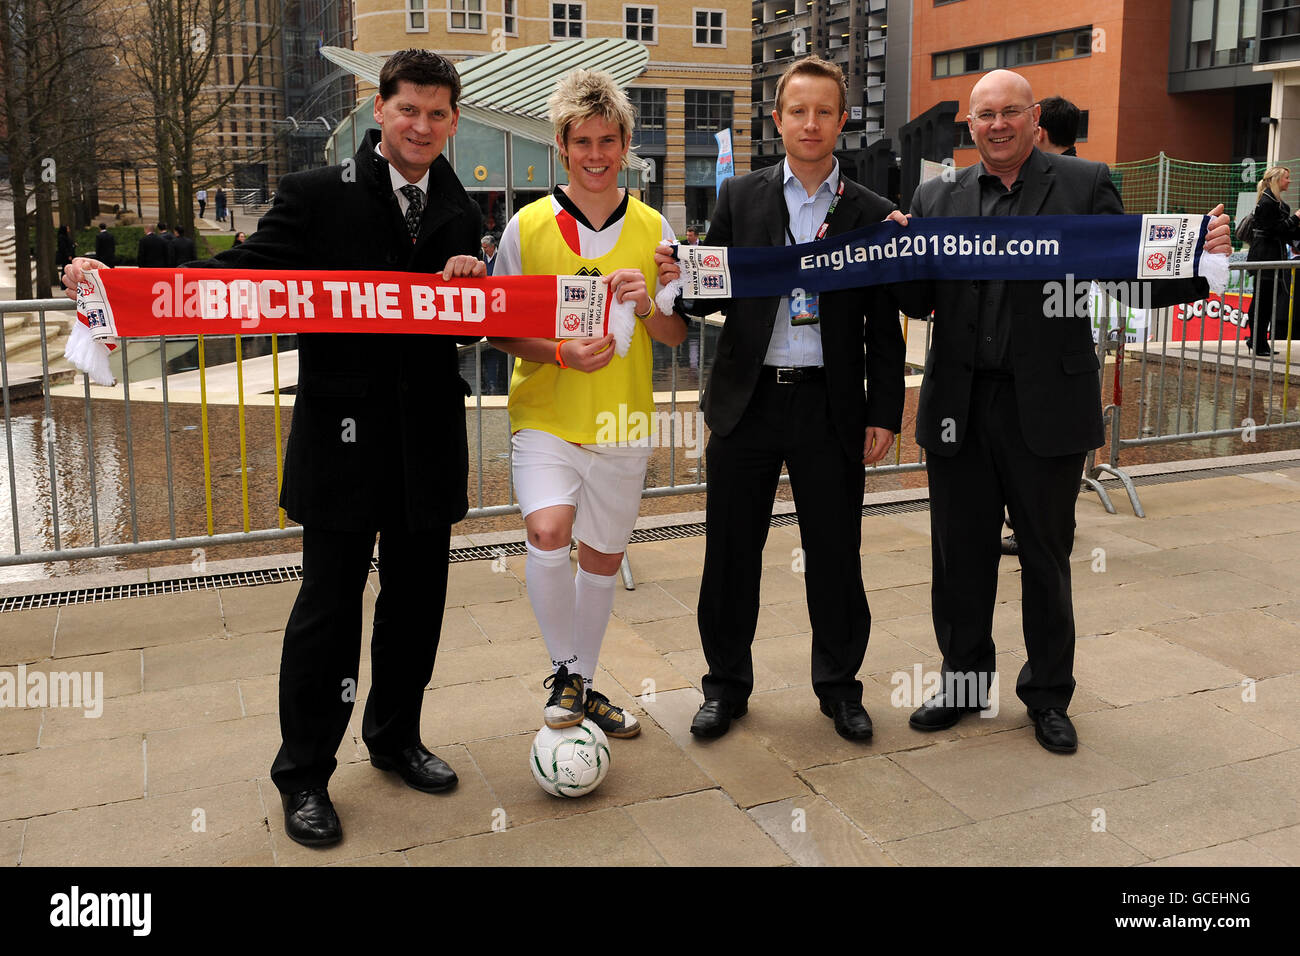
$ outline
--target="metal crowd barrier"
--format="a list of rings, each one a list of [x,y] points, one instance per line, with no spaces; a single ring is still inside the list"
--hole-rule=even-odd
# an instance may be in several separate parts
[[[168,347],[175,339],[144,340],[158,347],[160,401],[132,400],[132,384],[124,374],[119,394],[95,393],[83,374],[77,398],[50,394],[55,383],[46,343],[47,315],[74,310],[68,299],[0,302],[0,318],[34,312],[41,346],[40,373],[26,383],[43,400],[40,435],[29,428],[22,448],[28,459],[20,469],[15,457],[15,420],[9,360],[0,372],[3,387],[6,481],[11,532],[0,545],[0,567],[277,540],[301,535],[276,504],[282,476],[283,424],[278,337],[270,336],[272,426],[269,434],[249,436],[248,404],[267,400],[245,394],[243,336],[197,336],[198,402],[177,401],[169,392]],[[1112,400],[1104,409],[1110,459],[1100,462],[1091,454],[1082,480],[1114,514],[1103,476],[1119,478],[1138,516],[1144,515],[1136,488],[1120,463],[1125,448],[1235,436],[1250,440],[1259,433],[1300,430],[1300,413],[1290,414],[1291,339],[1279,340],[1272,357],[1256,359],[1240,339],[1240,321],[1219,320],[1215,339],[1182,341],[1171,309],[1151,312],[1131,343],[1116,327],[1097,337],[1103,387],[1110,376]],[[485,431],[483,343],[473,346],[473,397],[467,401],[472,462],[469,518],[517,514],[504,412],[497,410],[499,435]],[[699,402],[679,388],[681,353],[687,350],[700,389],[711,361],[706,322],[695,323],[688,346],[672,350],[668,401],[657,407],[667,414],[667,482],[644,488],[643,498],[696,494],[706,491],[702,429],[696,436],[698,456],[690,460],[676,431],[680,413],[695,415]],[[1233,264],[1239,286],[1270,282],[1285,301],[1286,319],[1300,332],[1291,279],[1299,262]],[[222,427],[212,420],[230,417],[229,406],[209,403],[212,347],[233,353],[237,398],[234,422]],[[494,494],[485,488],[485,441],[505,460],[503,489]],[[922,453],[904,463],[899,439],[890,463],[872,467],[872,475],[924,469]],[[178,501],[177,468],[203,474],[201,501],[190,492]],[[223,427],[235,428],[239,461],[214,449],[214,430],[223,435]],[[200,430],[201,447],[177,457],[172,434]],[[160,409],[159,428],[133,426],[133,419],[156,406]],[[108,430],[118,442],[107,455],[98,454],[97,434]],[[120,355],[126,365],[143,340],[121,340]],[[924,329],[928,354],[931,323],[904,323],[904,334]],[[81,403],[77,429],[70,428],[67,402]],[[269,484],[268,455],[274,462],[275,483]],[[0,355],[6,347],[6,332],[0,323]],[[141,472],[150,478],[140,502]],[[57,402],[65,424],[54,428]],[[1138,388],[1124,379],[1136,368]],[[250,472],[261,481],[250,491]],[[125,499],[106,507],[103,498]]]
[[[1246,443],[1254,442],[1259,434],[1300,430],[1300,410],[1290,414],[1292,361],[1300,362],[1300,341],[1293,347],[1293,338],[1300,335],[1300,315],[1296,314],[1295,281],[1300,261],[1231,263],[1229,287],[1216,316],[1196,316],[1203,330],[1205,318],[1216,319],[1217,331],[1213,338],[1187,336],[1187,320],[1179,330],[1174,308],[1158,309],[1146,317],[1145,342],[1126,343],[1120,329],[1111,328],[1098,344],[1104,388],[1108,375],[1112,381],[1112,401],[1104,409],[1110,460],[1100,464],[1090,459],[1084,482],[1100,495],[1108,511],[1115,511],[1098,479],[1106,473],[1121,480],[1136,516],[1145,517],[1136,488],[1119,463],[1123,449],[1236,436]],[[1269,289],[1287,335],[1274,340],[1270,356],[1255,356],[1244,334],[1246,315],[1242,297],[1259,289]],[[1135,394],[1125,388],[1125,371],[1136,364],[1139,387]],[[1115,359],[1108,370],[1105,358],[1109,354]]]
[[[39,435],[29,428],[21,448],[26,462],[16,460],[16,420],[11,393],[11,365],[7,358],[0,373],[4,404],[4,449],[10,532],[0,544],[0,567],[269,541],[302,535],[275,504],[283,475],[279,341],[271,335],[275,484],[250,493],[250,456],[265,455],[270,441],[250,439],[244,381],[243,336],[196,336],[197,340],[199,389],[197,423],[181,426],[177,418],[191,415],[195,403],[177,401],[168,388],[178,373],[168,371],[168,338],[120,340],[119,351],[124,367],[145,342],[157,348],[161,402],[133,399],[130,377],[122,375],[116,393],[95,392],[84,374],[72,378],[81,387],[77,398],[50,394],[59,375],[51,373],[46,333],[49,315],[74,311],[66,298],[0,302],[0,318],[33,312],[41,346],[39,374],[24,383],[43,401]],[[214,504],[228,506],[230,494],[214,490],[219,466],[212,418],[228,406],[209,403],[211,368],[207,354],[217,342],[228,347],[233,342],[237,386],[238,514],[221,519]],[[688,458],[677,433],[679,414],[695,414],[699,402],[679,387],[681,345],[668,366],[669,400],[657,407],[667,414],[667,482],[643,489],[643,498],[698,494],[706,490],[702,428],[696,431],[698,457]],[[469,519],[519,513],[506,459],[505,494],[490,495],[485,489],[485,410],[483,391],[483,350],[492,348],[483,341],[474,347],[474,393],[467,406],[471,455]],[[694,323],[691,363],[700,387],[711,361],[705,322]],[[202,500],[178,500],[176,474],[178,468],[203,469]],[[201,430],[201,452],[188,457],[175,452],[172,434],[182,428]],[[902,462],[900,442],[895,445],[893,463],[874,466],[872,473],[912,471],[925,467],[921,460]],[[161,406],[160,428],[138,425],[142,411]],[[77,428],[68,425],[67,403],[80,400]],[[104,506],[109,493],[124,497],[125,512]],[[107,429],[116,443],[108,456],[99,454]],[[156,478],[139,498],[142,472]],[[509,448],[508,434],[495,436],[495,446]],[[253,515],[272,509],[275,517],[254,522]],[[140,515],[146,509],[153,513],[152,531]],[[5,329],[0,323],[0,356],[6,349]],[[72,486],[75,492],[63,496],[59,489]],[[190,525],[186,533],[177,533],[180,524]]]

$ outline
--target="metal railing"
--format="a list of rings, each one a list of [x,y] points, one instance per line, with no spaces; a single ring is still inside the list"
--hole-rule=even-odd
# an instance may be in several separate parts
[[[94,387],[81,373],[53,372],[46,342],[48,314],[72,312],[74,304],[64,299],[0,302],[0,317],[32,312],[41,341],[40,366],[22,382],[10,378],[19,365],[3,362],[5,482],[9,530],[0,546],[0,567],[278,540],[302,535],[278,507],[285,428],[279,338],[271,335],[267,356],[245,356],[248,336],[186,336],[120,340],[116,354],[118,386]],[[655,407],[667,433],[656,439],[645,498],[697,494],[706,491],[703,452],[706,435],[697,401],[711,360],[709,322],[696,322],[688,339],[657,372],[669,387]],[[469,519],[517,513],[509,456],[509,433],[503,397],[484,399],[484,353],[492,348],[482,342],[462,348],[462,370],[474,387],[467,405],[471,458]],[[251,361],[271,363],[268,393],[246,382],[245,370]],[[197,369],[179,373],[168,366],[178,347],[197,355]],[[923,462],[901,462],[901,442],[894,449],[894,464],[874,466],[873,472],[918,470]],[[233,366],[233,400],[223,403],[214,399],[215,379],[228,377]],[[24,384],[40,396],[39,419],[31,398],[13,407]],[[224,352],[226,361],[212,359],[214,348]],[[7,345],[0,325],[0,354]]]
[[[1112,400],[1104,409],[1110,460],[1100,465],[1090,460],[1085,480],[1100,494],[1108,511],[1115,511],[1098,480],[1105,473],[1121,480],[1137,517],[1145,517],[1138,494],[1128,474],[1119,466],[1123,449],[1215,439],[1237,439],[1247,444],[1256,442],[1261,433],[1300,431],[1300,409],[1293,409],[1292,361],[1300,362],[1300,343],[1293,349],[1293,336],[1300,336],[1300,320],[1295,307],[1295,277],[1300,261],[1232,263],[1227,294],[1202,315],[1191,314],[1185,307],[1155,310],[1147,319],[1145,341],[1139,345],[1136,356],[1128,354],[1134,346],[1113,328],[1098,345],[1104,387],[1110,376]],[[1270,293],[1279,334],[1266,357],[1255,355],[1244,331],[1247,319],[1245,297],[1262,290]],[[1125,363],[1137,364],[1137,395],[1125,395]],[[1113,354],[1114,362],[1108,371],[1105,354]]]
[[[14,378],[19,367],[5,359],[2,369],[6,508],[0,508],[0,529],[7,515],[10,532],[0,544],[0,567],[287,539],[301,534],[278,507],[285,429],[281,373],[282,345],[275,337],[204,336],[121,340],[117,354],[120,384],[110,390],[91,386],[84,375],[51,372],[47,343],[47,315],[74,309],[67,299],[0,302],[0,317],[33,312],[41,345],[39,369],[33,362],[25,383]],[[1100,335],[1098,344],[1103,390],[1111,377],[1111,402],[1105,408],[1110,460],[1099,463],[1091,455],[1082,481],[1115,511],[1101,479],[1109,474],[1123,482],[1139,517],[1143,511],[1134,486],[1119,464],[1123,451],[1143,446],[1300,429],[1300,412],[1292,413],[1290,339],[1266,359],[1256,359],[1240,339],[1240,321],[1218,321],[1212,337],[1190,341],[1189,322],[1169,310],[1157,310],[1130,336]],[[657,438],[643,498],[703,493],[707,487],[702,451],[706,438],[697,404],[711,360],[709,322],[699,322],[656,373],[668,390],[655,407],[667,433]],[[484,355],[501,358],[481,343],[463,348],[462,374],[472,379],[468,426],[472,458],[469,519],[518,513],[510,466],[509,428],[503,397],[484,400]],[[1253,263],[1232,267],[1237,276],[1270,276],[1285,301],[1286,319],[1300,329],[1289,274],[1293,263]],[[903,473],[925,468],[921,452],[905,463],[901,435],[889,463],[872,467],[868,474]],[[197,358],[197,369],[180,373],[171,367],[179,349]],[[904,323],[904,335],[924,329],[924,353],[930,346],[931,323]],[[245,371],[253,361],[267,385],[248,385]],[[39,419],[32,399],[17,399],[24,384],[40,396]],[[1139,388],[1126,391],[1125,372],[1137,367]],[[218,387],[228,394],[225,403],[212,397]],[[0,323],[0,353],[7,347]]]

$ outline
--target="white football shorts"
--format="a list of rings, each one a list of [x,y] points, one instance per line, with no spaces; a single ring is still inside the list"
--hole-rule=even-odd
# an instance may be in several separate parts
[[[652,449],[573,444],[547,432],[523,428],[512,436],[512,466],[515,491],[524,517],[537,510],[557,505],[569,505],[576,509],[573,532],[575,538],[603,554],[616,554],[624,551],[637,519],[647,463]]]

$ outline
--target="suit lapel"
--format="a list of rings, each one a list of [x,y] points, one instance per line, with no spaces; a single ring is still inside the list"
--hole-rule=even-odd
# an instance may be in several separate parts
[[[963,171],[955,188],[952,200],[952,215],[956,217],[978,217],[980,213],[980,200],[979,173],[982,167],[978,164]]]
[[[1042,207],[1055,179],[1055,172],[1042,153],[1035,148],[1022,170],[1024,182],[1017,215],[1022,216],[1033,216],[1038,214]]]
[[[764,218],[767,232],[766,245],[781,246],[786,243],[785,224],[788,214],[785,205],[783,177],[784,163],[779,163],[769,168],[770,173],[760,185],[759,208],[766,210]]]

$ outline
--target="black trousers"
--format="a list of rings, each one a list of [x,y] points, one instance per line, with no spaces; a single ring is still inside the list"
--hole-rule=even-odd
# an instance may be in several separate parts
[[[1008,510],[1017,536],[1022,574],[1022,623],[1028,659],[1017,680],[1017,695],[1030,708],[1068,707],[1075,684],[1072,674],[1075,639],[1069,559],[1075,530],[1074,510],[1086,453],[1044,458],[1033,454],[1023,441],[1014,382],[976,377],[972,390],[968,428],[956,456],[927,455],[931,511],[933,577],[932,614],[944,671],[991,682],[996,651],[992,636],[1004,506]]]
[[[743,704],[753,690],[752,646],[758,613],[763,551],[782,463],[786,464],[798,513],[808,608],[812,626],[812,678],[814,691],[822,701],[861,700],[862,686],[856,677],[866,651],[871,619],[861,577],[861,510],[865,479],[861,460],[849,460],[834,435],[824,381],[787,385],[761,380],[741,421],[729,436],[711,435],[706,451],[708,470],[706,552],[698,606],[698,625],[709,671],[703,678],[704,696]]]
[[[336,766],[336,753],[347,730],[355,699],[361,641],[362,604],[376,532],[327,531],[305,525],[303,539],[303,581],[285,631],[279,683],[279,703],[282,744],[271,768],[272,781],[285,793],[325,786]],[[450,526],[433,531],[412,532],[402,528],[384,528],[379,533],[379,589],[371,641],[372,681],[362,723],[362,738],[371,751],[390,755],[419,742],[419,720],[424,691],[431,678],[439,639],[446,593]]]

